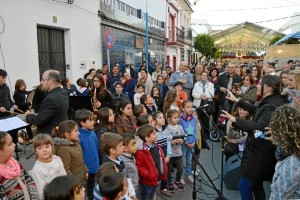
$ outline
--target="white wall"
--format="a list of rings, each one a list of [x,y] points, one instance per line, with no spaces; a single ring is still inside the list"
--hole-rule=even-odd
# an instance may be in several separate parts
[[[65,41],[66,63],[70,65],[70,70],[67,70],[67,76],[74,82],[91,68],[99,68],[102,63],[101,52],[101,41],[99,19],[97,15],[99,8],[99,0],[74,1],[75,4],[89,11],[87,11],[65,3],[61,3],[50,0],[1,0],[0,7],[0,13],[5,23],[5,29],[4,33],[0,35],[0,40],[8,74],[13,88],[16,80],[20,78],[24,79],[27,84],[28,91],[32,89],[32,87],[39,84],[39,69],[38,56],[37,33],[37,25],[47,26],[55,28],[60,28],[65,30]],[[80,61],[86,61],[86,69],[79,69]],[[3,68],[3,61],[0,56],[0,68]],[[57,23],[53,23],[53,16],[57,16]],[[0,19],[0,33],[3,25]],[[95,60],[95,65],[91,65],[91,60]],[[96,14],[89,13],[90,11]]]
[[[166,21],[166,0],[147,0],[148,2],[148,15],[160,21]],[[142,9],[142,12],[146,13],[146,0],[121,0],[121,1],[130,6],[136,9]]]

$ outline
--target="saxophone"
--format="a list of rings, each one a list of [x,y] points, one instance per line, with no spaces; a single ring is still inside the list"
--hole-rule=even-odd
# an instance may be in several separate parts
[[[94,92],[93,99],[93,119],[94,123],[97,123],[97,120],[98,110],[96,106],[96,104],[98,101],[96,95],[96,87]]]

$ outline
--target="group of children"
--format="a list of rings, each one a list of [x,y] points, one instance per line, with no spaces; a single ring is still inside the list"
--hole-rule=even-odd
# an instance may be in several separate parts
[[[4,132],[0,132],[0,193],[10,199],[18,199],[17,196],[30,196],[30,199],[58,199],[63,196],[63,199],[84,199],[84,192],[89,199],[107,199],[111,200],[120,199],[140,199],[147,200],[153,199],[160,183],[160,193],[170,198],[174,192],[174,187],[183,192],[185,182],[183,178],[185,176],[189,182],[193,182],[191,162],[193,150],[198,141],[199,132],[197,118],[193,115],[192,102],[188,100],[182,102],[182,115],[175,109],[170,109],[164,114],[160,111],[151,110],[147,104],[154,100],[146,94],[145,106],[135,110],[135,114],[139,114],[137,118],[133,116],[132,105],[129,100],[122,100],[118,105],[115,119],[114,112],[108,108],[99,109],[97,123],[94,122],[92,112],[85,110],[78,110],[75,115],[76,121],[68,120],[61,123],[53,130],[51,135],[38,133],[33,140],[33,145],[37,160],[28,175],[24,169],[13,157],[15,144],[13,144],[10,135]],[[177,165],[176,178],[172,180],[173,164]],[[123,126],[117,128],[115,122],[121,119]],[[187,139],[172,139],[178,135],[185,135]],[[83,186],[85,182],[86,192]]]

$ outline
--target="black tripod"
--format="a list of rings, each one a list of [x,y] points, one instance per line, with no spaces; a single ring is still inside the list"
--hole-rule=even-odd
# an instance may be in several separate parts
[[[195,200],[197,199],[196,186],[196,165],[198,165],[201,169],[203,173],[204,173],[206,177],[209,181],[212,187],[211,187],[216,193],[217,191],[218,196],[217,200],[224,200],[226,199],[220,191],[215,185],[205,170],[203,166],[197,158],[192,151],[188,146],[186,142],[184,140],[184,144],[188,150],[189,150],[192,155],[192,156],[195,160],[196,164],[194,168],[193,175],[193,180],[194,178],[193,185],[192,199]]]
[[[221,194],[223,194],[223,175],[224,171],[223,167],[224,161],[224,142],[226,139],[226,137],[225,136],[220,134],[221,132],[220,130],[213,120],[208,114],[205,109],[205,108],[201,107],[203,108],[198,108],[195,110],[201,109],[208,118],[209,120],[215,128],[217,135],[218,133],[220,138],[221,137],[222,146],[221,147],[221,153],[222,151],[221,160],[221,177],[220,186]]]

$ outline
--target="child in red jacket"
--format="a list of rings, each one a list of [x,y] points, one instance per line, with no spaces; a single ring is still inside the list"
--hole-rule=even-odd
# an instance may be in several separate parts
[[[165,160],[164,154],[161,148],[156,144],[157,136],[154,125],[147,124],[140,127],[137,132],[138,136],[143,140],[143,145],[142,149],[137,150],[135,157],[136,159],[136,164],[138,172],[140,178],[141,194],[143,200],[153,200],[155,193],[156,188],[161,180],[167,180],[167,166]]]

